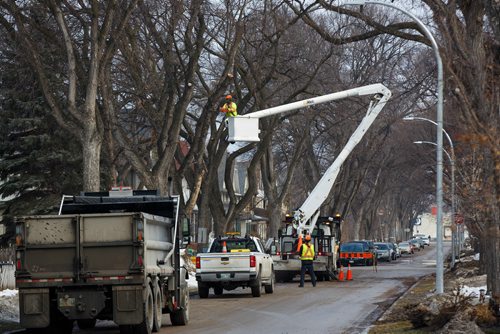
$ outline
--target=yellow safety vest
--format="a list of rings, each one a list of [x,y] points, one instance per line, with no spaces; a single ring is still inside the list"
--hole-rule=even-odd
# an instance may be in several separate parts
[[[300,259],[303,260],[314,260],[315,253],[314,250],[314,245],[310,244],[303,244],[302,247],[302,251]]]
[[[238,115],[237,111],[237,107],[236,103],[232,102],[228,103],[225,103],[223,107],[224,110],[227,110],[226,115],[228,117],[236,116]]]

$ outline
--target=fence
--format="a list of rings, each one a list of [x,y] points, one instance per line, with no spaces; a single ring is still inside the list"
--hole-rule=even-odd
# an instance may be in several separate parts
[[[15,270],[14,263],[15,251],[13,247],[7,248],[0,248],[0,291],[6,289],[15,289],[15,279],[14,274]]]

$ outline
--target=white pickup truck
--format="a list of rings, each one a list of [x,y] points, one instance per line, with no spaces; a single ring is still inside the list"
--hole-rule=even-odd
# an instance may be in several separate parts
[[[208,249],[208,253],[199,253],[196,258],[196,279],[198,283],[198,293],[201,298],[207,298],[209,293],[209,289],[213,288],[215,295],[221,295],[224,290],[232,290],[238,287],[251,287],[252,297],[260,297],[262,285],[267,293],[273,293],[275,280],[273,261],[270,255],[264,252],[264,248],[259,238],[247,236],[246,237],[232,236],[228,237],[220,237],[212,240]]]

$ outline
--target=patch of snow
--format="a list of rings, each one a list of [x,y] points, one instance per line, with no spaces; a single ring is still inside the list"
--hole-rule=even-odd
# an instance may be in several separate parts
[[[474,260],[479,261],[480,259],[480,253],[476,253],[473,257]]]
[[[0,297],[12,297],[17,295],[18,294],[18,290],[6,289],[7,290],[0,291]]]
[[[0,321],[4,321],[19,322],[19,313],[18,294],[18,290],[12,290],[8,289],[6,290],[0,291]]]
[[[480,290],[482,290],[486,291],[486,286],[474,287],[469,287],[471,286],[464,285],[460,290],[460,294],[465,295],[463,296],[479,297],[480,293]]]

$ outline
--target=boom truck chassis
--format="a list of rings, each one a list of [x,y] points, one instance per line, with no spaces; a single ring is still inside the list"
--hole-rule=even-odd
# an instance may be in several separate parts
[[[378,115],[384,107],[391,96],[391,91],[381,84],[374,84],[321,96],[291,103],[240,116],[232,117],[227,120],[229,131],[228,141],[232,142],[241,141],[254,142],[259,140],[258,119],[318,104],[342,99],[350,97],[365,96],[372,96],[366,114],[337,157],[324,174],[301,206],[294,212],[291,224],[285,224],[277,240],[270,244],[274,262],[277,280],[291,280],[295,275],[300,273],[301,262],[298,255],[293,255],[296,251],[293,246],[301,242],[302,236],[310,234],[317,250],[321,245],[328,246],[331,251],[321,255],[317,254],[314,264],[315,272],[319,271],[319,278],[336,278],[337,266],[337,253],[335,249],[336,244],[340,239],[340,226],[338,226],[338,233],[323,219],[318,222],[321,206],[327,198],[333,186],[343,164],[352,151],[361,140]]]
[[[316,225],[311,234],[313,244],[316,251],[316,256],[313,262],[315,274],[319,281],[330,280],[336,268],[337,256],[336,252],[337,241],[340,240],[340,226],[341,220],[339,214],[334,217],[318,217]],[[296,274],[300,273],[301,265],[299,254],[296,252],[298,240],[297,232],[291,217],[287,217],[282,228],[279,229],[278,240],[274,239],[270,242],[271,253],[274,263],[276,275],[276,281],[281,282],[287,282],[293,280]]]
[[[189,319],[189,293],[186,279],[188,275],[180,260],[180,245],[189,243],[189,220],[179,218],[179,197],[159,197],[155,191],[130,191],[85,193],[80,196],[63,196],[59,215],[51,215],[20,217],[16,219],[16,284],[19,290],[20,325],[28,329],[39,329],[48,333],[71,333],[75,320],[81,329],[94,327],[97,319],[112,320],[119,325],[121,333],[135,333],[148,334],[161,329],[163,313],[169,313],[172,325],[186,325]]]

